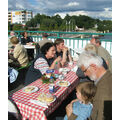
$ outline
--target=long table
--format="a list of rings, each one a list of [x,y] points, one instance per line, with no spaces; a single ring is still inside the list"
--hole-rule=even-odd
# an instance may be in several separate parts
[[[42,83],[41,79],[39,79],[32,83],[27,86],[35,86],[39,88],[40,89],[36,92],[30,94],[28,93],[23,92],[23,89],[20,90],[16,92],[11,96],[8,98],[15,102],[20,111],[21,115],[22,113],[23,120],[29,119],[30,120],[47,120],[47,116],[49,116],[52,112],[56,110],[56,109],[69,94],[74,90],[76,86],[79,82],[78,78],[75,72],[71,71],[67,73],[65,79],[63,79],[70,82],[70,86],[66,87],[60,87],[56,85],[56,82],[60,81],[57,79],[55,82],[55,88],[56,92],[52,95],[55,95],[56,96],[56,100],[48,106],[48,108],[40,106],[30,102],[30,99],[36,99],[39,95],[39,94],[43,92],[45,93],[49,93],[49,84]]]

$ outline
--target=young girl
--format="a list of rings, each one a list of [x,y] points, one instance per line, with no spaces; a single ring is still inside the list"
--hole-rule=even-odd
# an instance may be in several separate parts
[[[85,120],[90,117],[92,110],[93,107],[91,103],[92,99],[95,95],[96,91],[96,87],[93,82],[81,82],[83,83],[79,83],[76,88],[76,93],[77,99],[73,100],[70,104],[67,105],[66,110],[66,114],[67,114],[64,118],[64,120]]]

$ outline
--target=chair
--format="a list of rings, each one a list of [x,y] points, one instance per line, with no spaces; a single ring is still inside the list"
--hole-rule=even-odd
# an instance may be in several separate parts
[[[15,89],[21,85],[24,85],[26,73],[27,73],[28,69],[31,64],[30,62],[27,66],[23,66],[16,69],[19,73],[17,78],[15,82],[11,83],[9,81],[9,77],[8,80],[8,91],[14,90]]]
[[[17,84],[24,84],[26,74],[31,64],[31,61],[27,66],[23,66],[17,69],[19,73],[18,78],[19,82],[18,80]]]
[[[24,69],[28,68],[31,64],[31,62],[26,65],[28,66],[24,66],[17,68],[18,71]]]
[[[36,54],[35,58],[41,54],[40,47],[40,46],[37,42],[35,45],[36,50]]]

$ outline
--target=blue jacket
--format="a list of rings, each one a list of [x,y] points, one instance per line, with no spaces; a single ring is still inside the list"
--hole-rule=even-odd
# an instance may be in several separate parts
[[[79,101],[78,101],[74,103],[73,104],[73,115],[74,113],[77,117],[76,120],[87,120],[87,118],[89,118],[91,114],[93,106],[91,105],[93,104],[84,104]],[[67,115],[64,117],[64,120],[68,120]]]

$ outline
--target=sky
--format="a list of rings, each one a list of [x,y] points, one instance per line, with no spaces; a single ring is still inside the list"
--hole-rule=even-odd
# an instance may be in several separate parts
[[[93,18],[104,19],[112,19],[112,0],[8,0],[8,10],[18,10],[23,9],[32,10],[34,15],[38,13],[43,14],[45,14],[51,16],[58,14],[63,18],[64,18],[66,14],[73,15],[85,15],[89,16]]]

